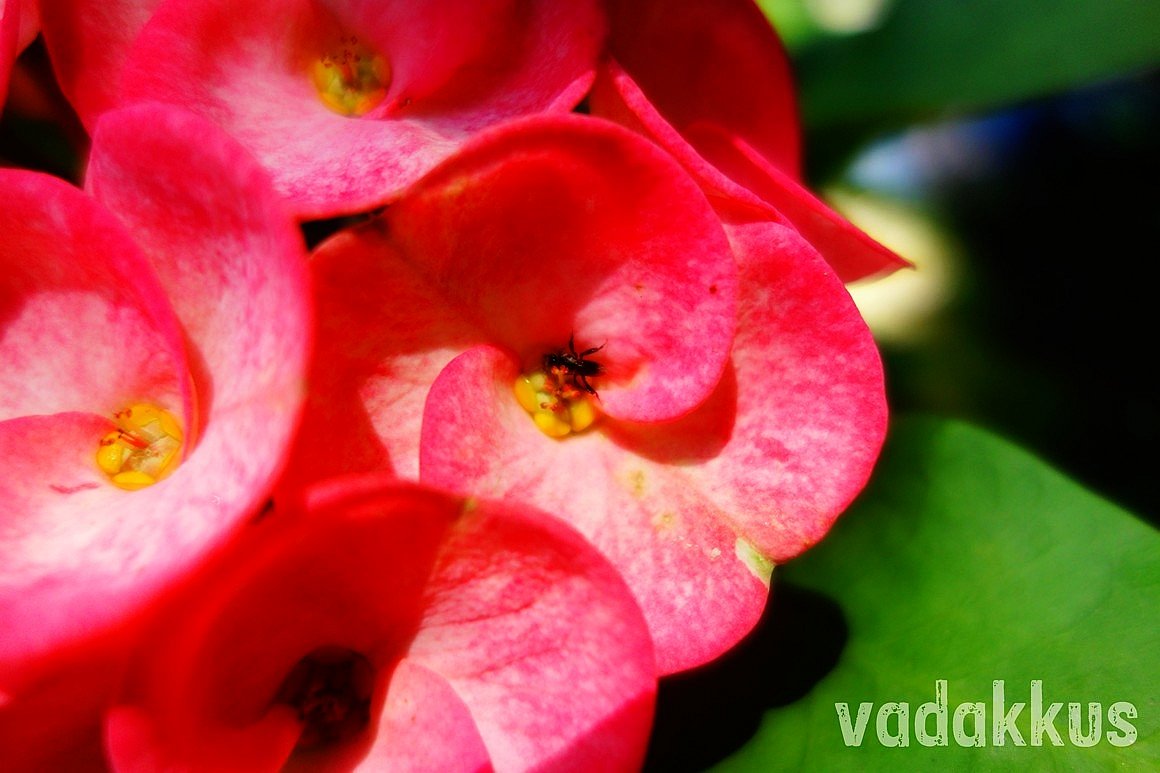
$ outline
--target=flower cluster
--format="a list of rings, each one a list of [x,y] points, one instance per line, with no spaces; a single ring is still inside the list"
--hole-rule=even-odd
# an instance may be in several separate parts
[[[766,603],[773,566],[814,544],[866,482],[884,436],[886,413],[879,355],[841,281],[891,270],[902,263],[804,190],[789,69],[777,38],[751,1],[439,0],[39,0],[39,24],[59,85],[92,137],[82,189],[33,170],[0,170],[0,502],[0,744],[4,770],[551,769],[632,769],[643,760],[658,677],[712,661],[751,630]],[[18,47],[19,2],[0,0],[0,67]],[[308,251],[301,224],[327,217],[330,235]]]

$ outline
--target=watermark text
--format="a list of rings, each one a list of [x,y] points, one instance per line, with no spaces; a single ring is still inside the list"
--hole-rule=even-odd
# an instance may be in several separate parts
[[[935,680],[933,701],[922,703],[912,712],[908,702],[884,702],[876,708],[871,702],[860,702],[854,715],[850,703],[834,703],[844,744],[850,747],[863,746],[873,716],[876,742],[885,747],[908,747],[913,736],[915,743],[926,747],[949,746],[952,739],[960,747],[1043,745],[1089,747],[1105,742],[1115,747],[1129,747],[1137,740],[1137,729],[1133,723],[1138,717],[1136,705],[1126,701],[1115,701],[1106,708],[1100,702],[1068,702],[1065,716],[1063,701],[1045,702],[1043,680],[1030,680],[1029,701],[1009,702],[1004,680],[993,681],[990,705],[983,701],[962,702],[951,708],[948,696],[948,680]],[[1018,724],[1029,702],[1030,731],[1026,736]]]

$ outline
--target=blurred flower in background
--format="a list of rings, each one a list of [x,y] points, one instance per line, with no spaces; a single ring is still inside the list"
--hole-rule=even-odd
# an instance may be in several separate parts
[[[410,3],[328,2],[273,0],[238,4],[219,0],[122,0],[109,4],[88,0],[46,0],[54,13],[45,16],[45,41],[63,90],[87,128],[109,108],[156,100],[182,106],[223,126],[258,158],[297,214],[306,220],[364,211],[387,202],[476,132],[507,119],[545,111],[570,111],[590,85],[605,25],[594,0],[555,4],[538,0],[518,5],[503,0],[475,3],[438,0]]]

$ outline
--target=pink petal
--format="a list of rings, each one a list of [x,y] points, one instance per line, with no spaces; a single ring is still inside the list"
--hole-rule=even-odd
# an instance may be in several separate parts
[[[688,417],[665,427],[618,425],[617,441],[655,462],[653,474],[673,478],[673,486],[694,492],[758,553],[780,563],[818,541],[867,481],[886,431],[887,410],[880,359],[868,329],[836,276],[809,245],[791,230],[771,223],[730,228],[742,271],[742,292],[739,302],[739,330],[734,349],[731,372],[708,402]]]
[[[614,0],[610,1],[610,49],[613,59],[626,71],[668,123],[683,133],[691,124],[710,123],[721,125],[759,150],[770,162],[793,176],[800,177],[800,131],[790,63],[779,38],[757,5],[750,0]]]
[[[374,226],[344,230],[318,248],[311,260],[317,309],[317,350],[310,366],[308,404],[285,481],[291,488],[340,473],[392,470],[401,477],[417,480],[419,439],[426,388],[456,353],[480,339],[480,332],[448,303],[442,292],[409,263],[381,228]]]
[[[263,172],[242,148],[205,120],[170,107],[144,106],[108,114],[97,127],[87,180],[88,188],[126,223],[154,263],[184,327],[191,351],[200,407],[201,440],[175,475],[182,481],[171,502],[170,544],[200,545],[260,504],[284,461],[286,447],[299,420],[312,321],[304,251],[299,231]],[[182,180],[179,188],[168,181]]]
[[[671,125],[631,76],[614,61],[608,61],[599,73],[590,96],[590,103],[593,114],[614,121],[647,137],[666,150],[691,173],[726,222],[760,219],[789,223],[771,204],[743,185],[730,178],[706,159],[685,135],[691,129],[705,135],[710,124],[703,122],[692,123],[681,131]]]
[[[461,355],[445,369],[429,393],[423,428],[421,473],[422,481],[466,494],[520,498],[571,522],[611,559],[628,581],[648,619],[663,674],[707,662],[729,648],[749,630],[760,614],[773,561],[786,560],[818,540],[867,480],[886,431],[886,410],[881,366],[869,332],[838,279],[814,251],[791,230],[771,223],[731,229],[742,270],[738,330],[729,371],[708,401],[683,418],[659,425],[608,420],[587,433],[557,442],[537,431],[510,395],[517,364],[501,350],[481,347]]]
[[[798,120],[789,64],[779,39],[760,11],[748,0],[686,0],[676,3],[649,0],[616,3],[612,16],[612,59],[595,84],[590,101],[593,114],[610,118],[644,133],[675,156],[695,176],[726,220],[736,222],[761,219],[783,222],[786,218],[824,255],[846,282],[892,271],[909,264],[849,223],[801,186]]]
[[[0,642],[0,684],[10,687],[14,674],[28,674],[31,660],[67,642],[91,636],[141,602],[149,586],[125,570],[136,562],[152,558],[151,546],[137,542],[137,521],[125,506],[129,493],[113,487],[96,466],[97,443],[113,428],[112,414],[141,399],[169,408],[188,428],[193,417],[189,375],[179,324],[150,265],[116,219],[87,196],[58,180],[34,173],[0,170],[0,227],[6,239],[0,272],[0,354],[6,366],[0,371],[0,438],[9,470],[2,483],[6,503],[0,548],[0,618],[7,632]],[[142,519],[158,520],[146,501],[137,500]]]
[[[167,0],[138,40],[128,66],[123,102],[158,100],[182,104],[220,123],[257,155],[301,216],[316,217],[368,209],[389,200],[460,145],[474,131],[511,117],[563,107],[556,102],[565,92],[579,99],[577,83],[591,80],[603,22],[590,0],[562,4],[541,0],[521,4],[500,0],[469,4],[448,0],[420,3],[336,3],[332,14],[307,1],[259,0],[241,5],[224,0]],[[387,56],[394,71],[384,103],[359,120],[338,115],[324,105],[311,82],[310,64],[341,47],[340,39],[352,33]]]
[[[474,130],[520,114],[540,111],[577,78],[591,83],[598,50],[604,35],[604,21],[595,4],[586,0],[570,3],[554,3],[543,0],[515,3],[510,0],[347,0],[338,14],[344,22],[361,31],[381,51],[390,53],[393,84],[382,113],[396,118],[412,113],[436,123],[462,123]],[[573,100],[557,107],[565,111],[572,109],[587,90],[573,90]]]
[[[405,657],[393,671],[375,742],[363,762],[365,769],[422,773],[429,771],[443,771],[450,773],[492,770],[491,760],[468,707],[444,678]]]
[[[512,350],[526,367],[537,367],[543,353],[563,347],[572,333],[580,347],[606,345],[600,355],[608,375],[600,392],[603,410],[610,415],[658,422],[687,412],[707,394],[720,376],[732,337],[736,270],[716,218],[695,186],[664,153],[607,122],[564,116],[529,119],[487,134],[424,179],[385,214],[387,232],[448,298],[486,331],[488,340]]]
[[[640,139],[609,124],[580,118],[540,117],[486,133],[414,187],[382,220],[340,234],[320,247],[312,259],[319,324],[318,349],[311,373],[311,402],[289,477],[302,482],[341,472],[391,468],[402,477],[417,478],[420,421],[427,388],[445,364],[467,347],[490,340],[517,353],[526,367],[537,368],[543,353],[564,347],[572,334],[582,347],[606,345],[599,355],[610,375],[599,387],[604,412],[658,421],[688,411],[714,387],[732,341],[736,267],[718,220],[687,176],[665,156]]]
[[[170,748],[171,740],[159,734],[155,718],[134,706],[121,706],[108,711],[105,722],[104,746],[113,771],[186,770],[246,773],[250,771],[278,771],[285,762],[297,739],[298,726],[286,711],[274,711],[239,732],[224,728],[199,728],[204,734],[201,741],[210,745],[208,753],[191,761],[188,756],[176,753]]]
[[[911,265],[863,232],[815,196],[797,179],[770,162],[742,139],[718,126],[702,125],[689,131],[688,136],[702,155],[730,178],[775,207],[835,269],[845,283],[886,274]],[[726,199],[713,195],[713,199],[727,218],[734,205]],[[721,185],[725,197],[730,196],[728,186]],[[734,192],[735,201],[743,201],[743,197]],[[743,215],[736,220],[743,222],[747,218]]]
[[[22,669],[15,675],[17,683],[9,694],[4,692],[8,687],[0,688],[0,746],[6,773],[49,771],[107,771],[102,741],[102,712],[115,691],[122,672],[119,659],[124,642],[118,642],[109,647],[87,646],[70,653],[67,658],[57,659],[50,671]]]
[[[514,399],[511,388],[517,364],[501,350],[479,346],[454,359],[432,387],[424,417],[421,468],[422,481],[467,495],[513,498],[530,503],[572,523],[613,562],[631,588],[646,617],[656,647],[659,673],[673,673],[713,659],[737,642],[757,621],[766,600],[768,576],[757,575],[737,551],[737,536],[729,523],[677,480],[656,474],[654,466],[597,429],[559,441],[544,436]],[[606,418],[604,426],[617,426]]]
[[[12,66],[17,52],[17,36],[20,20],[21,0],[0,0],[0,110],[2,110],[7,94],[8,84]]]
[[[90,416],[29,417],[5,423],[4,441],[31,472],[10,479],[14,498],[27,504],[11,532],[19,541],[6,544],[1,620],[18,621],[17,632],[3,638],[3,659],[17,664],[109,630],[149,605],[164,588],[197,564],[263,502],[280,467],[298,416],[310,327],[303,250],[293,221],[282,208],[260,169],[211,125],[163,109],[149,108],[110,116],[98,129],[88,181],[98,198],[119,214],[157,268],[161,284],[143,262],[130,276],[117,269],[124,238],[120,229],[91,227],[80,193],[45,198],[43,222],[16,239],[15,258],[26,257],[25,249],[49,243],[48,233],[79,233],[94,241],[61,254],[58,272],[98,295],[113,295],[107,285],[161,302],[163,292],[173,301],[188,345],[199,410],[186,413],[186,459],[171,476],[140,492],[121,491],[102,478],[95,465],[96,444],[109,423]],[[82,331],[74,337],[61,335],[59,348],[84,346],[91,357],[164,358],[164,341],[142,341],[139,330],[111,329],[102,337]],[[82,399],[90,388],[93,413],[104,413],[153,394],[127,393],[114,402],[112,388],[135,388],[136,382],[104,384],[119,372],[109,368],[95,377],[57,372],[63,397]],[[37,318],[61,324],[66,304],[37,304]],[[51,348],[29,359],[32,374],[41,362],[74,362]],[[51,281],[53,263],[30,263]],[[110,249],[109,267],[99,265],[97,248]],[[54,411],[76,410],[54,394]],[[81,322],[90,327],[93,314],[87,311]],[[101,279],[104,270],[117,280]]]
[[[88,577],[102,573],[113,575],[121,569],[120,557],[106,545],[120,531],[121,507],[129,493],[113,487],[94,463],[98,440],[114,426],[108,418],[86,413],[63,413],[50,416],[31,416],[0,421],[0,453],[6,461],[6,473],[0,480],[0,495],[5,503],[0,523],[0,617],[5,633],[0,639],[0,685],[11,685],[23,669],[22,656],[89,633],[95,618],[100,619],[110,589],[103,584],[89,582]]]
[[[268,519],[234,546],[217,567],[184,589],[142,640],[123,705],[112,715],[109,727],[114,767],[125,770],[146,759],[211,769],[230,764],[241,745],[252,758],[274,759],[285,740],[270,729],[290,707],[272,703],[284,678],[301,658],[323,646],[340,646],[365,655],[375,671],[371,729],[344,745],[305,752],[317,766],[355,763],[355,751],[368,764],[389,760],[406,768],[434,758],[454,763],[452,769],[480,770],[490,755],[500,769],[527,769],[561,761],[579,769],[604,760],[616,768],[639,764],[647,736],[655,684],[649,640],[634,604],[616,575],[577,535],[541,515],[501,505],[473,504],[417,488],[391,488],[376,478],[337,481],[307,497],[309,512]]]
[[[131,46],[161,0],[40,0],[43,36],[61,89],[88,130],[92,130],[100,114],[116,106],[122,92],[122,74]]]
[[[640,767],[653,714],[655,671],[652,646],[639,610],[620,577],[577,533],[539,512],[510,503],[469,503],[459,527],[448,534],[442,561],[430,579],[429,602],[408,656],[445,677],[470,709],[497,770],[626,770]]]
[[[39,0],[8,0],[9,4],[20,9],[16,48],[17,52],[21,52],[30,45],[41,31]]]
[[[39,173],[0,169],[0,233],[4,233],[4,249],[0,254],[0,362],[0,420],[24,415],[86,410],[109,417],[135,400],[150,399],[183,416],[189,412],[187,364],[178,321],[153,270],[124,227],[96,202],[63,181]],[[97,436],[84,446],[95,455]]]
[[[284,680],[298,661],[320,647],[334,645],[353,649],[367,657],[376,669],[376,685],[383,685],[413,631],[420,608],[420,596],[450,514],[444,500],[410,492],[381,494],[353,491],[344,507],[325,508],[307,521],[280,512],[244,534],[213,570],[197,578],[155,621],[141,641],[122,709],[132,710],[133,723],[108,728],[126,732],[124,746],[111,746],[115,769],[131,771],[136,756],[145,753],[198,769],[215,770],[230,764],[241,748],[254,757],[278,762],[265,768],[276,769],[292,751],[301,729],[292,709],[274,700]],[[118,757],[119,747],[132,757]]]

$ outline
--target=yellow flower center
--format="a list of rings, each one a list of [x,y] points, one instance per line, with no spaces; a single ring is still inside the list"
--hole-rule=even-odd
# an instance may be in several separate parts
[[[598,414],[591,394],[575,385],[571,375],[563,368],[555,367],[518,376],[514,384],[514,392],[519,403],[531,416],[538,429],[550,437],[561,438],[573,433],[582,432],[594,423]]]
[[[382,102],[386,96],[391,77],[391,68],[385,58],[359,43],[355,36],[341,38],[339,50],[324,55],[312,64],[311,75],[313,83],[325,105],[335,112],[345,116],[362,116]]]
[[[105,435],[100,441],[96,456],[97,465],[107,474],[114,485],[127,490],[135,490],[152,485],[168,475],[178,466],[183,434],[177,420],[167,411],[152,404],[138,402],[114,414],[118,429]]]

